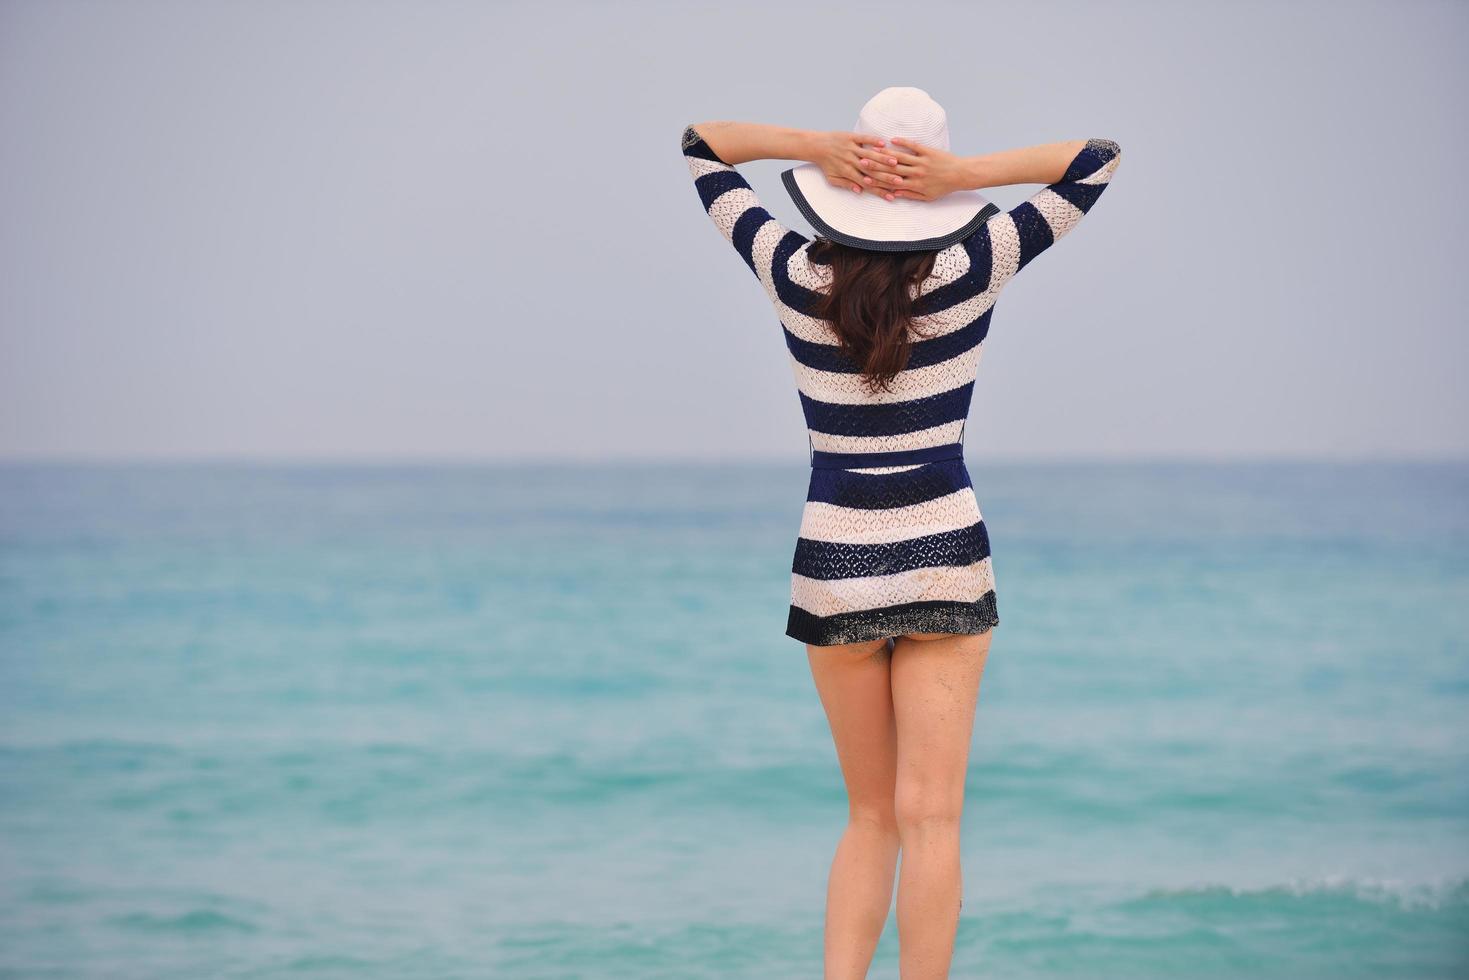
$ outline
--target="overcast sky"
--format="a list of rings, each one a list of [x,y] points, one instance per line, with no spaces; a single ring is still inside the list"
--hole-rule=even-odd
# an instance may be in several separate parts
[[[1078,229],[1010,284],[996,309],[966,434],[971,457],[1469,454],[1465,255],[1469,6],[1462,3],[1184,4],[780,4],[120,3],[7,0],[0,20],[0,456],[374,457],[663,456],[805,458],[807,442],[782,332],[758,283],[703,215],[676,142],[686,122],[739,119],[848,130],[865,99],[887,85],[919,85],[946,107],[959,153],[1094,136],[1118,140],[1124,157],[1110,190]],[[777,219],[810,233],[777,179],[783,162],[741,166]],[[1038,189],[1031,184],[986,192],[1007,208]]]

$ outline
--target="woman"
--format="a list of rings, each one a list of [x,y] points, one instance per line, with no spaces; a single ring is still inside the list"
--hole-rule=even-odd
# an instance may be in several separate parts
[[[830,871],[826,920],[826,978],[864,977],[887,918],[900,851],[902,855],[897,906],[902,976],[907,980],[948,975],[962,898],[959,831],[972,726],[981,675],[998,617],[988,535],[962,455],[963,430],[994,302],[1014,275],[1073,228],[1105,189],[1120,159],[1118,144],[1104,139],[1075,140],[969,157],[950,153],[945,111],[919,88],[897,87],[878,93],[860,112],[856,132],[815,132],[754,123],[708,122],[684,128],[682,150],[707,214],[764,286],[781,322],[808,428],[812,473],[794,556],[787,635],[804,642],[848,791],[850,818]],[[782,173],[783,184],[818,235],[813,241],[774,220],[733,165],[762,158],[806,161]],[[978,193],[978,188],[1032,182],[1049,184],[1024,203],[1004,213]]]

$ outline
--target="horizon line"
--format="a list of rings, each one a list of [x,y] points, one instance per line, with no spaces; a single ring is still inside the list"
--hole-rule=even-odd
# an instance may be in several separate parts
[[[383,454],[233,453],[142,453],[120,454],[62,453],[0,454],[0,467],[52,466],[188,466],[419,467],[637,466],[687,465],[692,466],[806,466],[810,460],[805,452],[796,455],[750,454],[727,456],[684,454],[512,454],[498,455],[389,453]],[[1163,452],[1141,453],[1056,453],[1034,454],[1000,453],[965,458],[966,463],[1005,465],[1106,464],[1332,464],[1405,463],[1434,464],[1469,463],[1469,453],[1325,453],[1273,452],[1196,454]]]

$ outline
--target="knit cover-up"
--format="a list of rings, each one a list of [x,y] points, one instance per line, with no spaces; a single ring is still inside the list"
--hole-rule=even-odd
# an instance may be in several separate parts
[[[682,132],[682,150],[702,204],[711,220],[763,285],[782,325],[812,449],[812,471],[794,555],[786,636],[817,646],[861,642],[916,632],[983,634],[999,623],[989,537],[962,454],[962,436],[992,311],[1001,289],[1027,264],[1074,228],[1104,191],[1120,161],[1120,146],[1109,139],[1089,138],[1060,179],[1007,212],[997,213],[962,240],[937,252],[932,275],[917,287],[911,358],[886,392],[868,393],[856,365],[840,352],[830,323],[812,316],[817,294],[831,284],[831,266],[809,259],[810,239],[778,223],[764,207],[740,172],[717,156],[691,124]]]

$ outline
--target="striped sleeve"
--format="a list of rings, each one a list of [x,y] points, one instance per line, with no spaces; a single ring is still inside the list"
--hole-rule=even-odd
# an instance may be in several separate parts
[[[735,167],[720,159],[692,125],[687,125],[681,134],[682,151],[703,208],[723,237],[732,244],[746,264],[769,290],[773,290],[772,263],[782,256],[788,258],[793,251],[810,239],[783,226],[763,206],[750,185]]]
[[[992,219],[985,225],[999,272],[1006,277],[1012,276],[1070,232],[1090,210],[1107,187],[1120,161],[1120,145],[1111,139],[1092,138],[1078,151],[1060,181],[1046,186],[1023,203]]]

